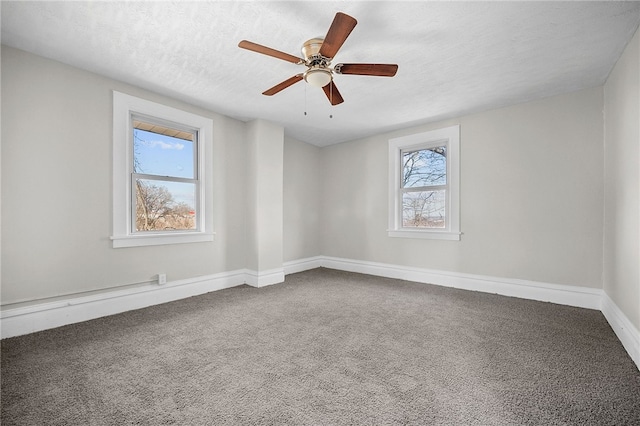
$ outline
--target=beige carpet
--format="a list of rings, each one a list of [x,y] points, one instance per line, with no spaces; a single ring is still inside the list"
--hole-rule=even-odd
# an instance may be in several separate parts
[[[342,424],[553,425],[565,424],[640,425],[640,374],[600,312],[518,299],[323,269],[318,269],[287,276],[285,283],[260,289],[242,286],[158,306],[2,341],[1,378],[2,382],[1,425],[210,425],[338,425]]]

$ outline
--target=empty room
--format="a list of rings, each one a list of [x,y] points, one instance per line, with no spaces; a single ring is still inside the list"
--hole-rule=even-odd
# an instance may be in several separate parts
[[[1,1],[1,245],[0,249],[1,421],[2,425],[639,425],[640,418],[640,2],[224,1]]]

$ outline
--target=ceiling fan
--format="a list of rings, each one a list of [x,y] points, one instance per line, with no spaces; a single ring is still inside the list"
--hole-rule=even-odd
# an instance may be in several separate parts
[[[344,101],[333,81],[333,74],[343,74],[393,77],[397,72],[398,64],[341,63],[331,67],[331,61],[352,31],[357,23],[355,18],[338,11],[324,39],[313,38],[304,42],[301,50],[304,58],[300,58],[268,47],[245,40],[240,41],[238,47],[284,60],[308,68],[303,73],[299,73],[263,92],[264,95],[271,96],[296,83],[303,80],[316,87],[321,87],[332,105],[338,105]]]

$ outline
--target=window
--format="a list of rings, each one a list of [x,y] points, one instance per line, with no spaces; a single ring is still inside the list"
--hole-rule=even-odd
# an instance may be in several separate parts
[[[132,233],[172,230],[198,230],[197,212],[199,204],[197,150],[198,131],[194,129],[179,129],[168,127],[163,122],[139,116],[132,115],[133,143],[133,171],[131,180],[135,206],[132,210]]]
[[[389,237],[427,238],[455,240],[460,240],[459,221],[459,125],[389,140]]]
[[[112,237],[113,248],[208,241],[213,241],[211,204],[206,187],[211,182],[206,153],[210,151],[212,130],[212,121],[207,118],[120,93],[114,91],[113,156],[113,223],[114,233]]]

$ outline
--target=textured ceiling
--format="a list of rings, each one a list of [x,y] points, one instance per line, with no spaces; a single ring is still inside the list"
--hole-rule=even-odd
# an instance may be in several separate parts
[[[286,134],[299,140],[323,146],[417,124],[526,101],[603,84],[607,76],[640,22],[640,2],[408,2],[390,1],[286,2],[278,1],[228,2],[2,2],[2,43],[176,98],[242,120],[261,118],[283,125]],[[346,102],[332,108],[321,89],[300,82],[269,98],[261,92],[305,69],[301,66],[238,48],[238,41],[245,39],[298,56],[304,40],[324,35],[338,10],[357,18],[358,24],[332,62],[396,63],[400,66],[395,78],[337,75],[334,80]]]

